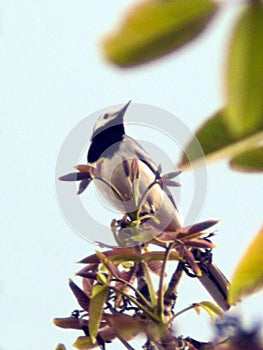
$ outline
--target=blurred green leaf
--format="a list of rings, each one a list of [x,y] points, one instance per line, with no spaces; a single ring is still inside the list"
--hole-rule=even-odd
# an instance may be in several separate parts
[[[133,66],[148,62],[171,52],[188,43],[196,37],[206,27],[210,20],[216,12],[217,8],[216,3],[210,0],[168,0],[164,1],[158,0],[143,1],[129,11],[119,28],[103,41],[103,50],[108,60],[117,65],[123,67]]]
[[[228,54],[226,85],[228,101],[227,113],[225,115],[225,121],[228,128],[232,135],[237,136],[245,135],[255,131],[263,127],[263,5],[262,1],[256,0],[249,1],[236,25],[230,45],[230,50]]]
[[[240,137],[234,137],[229,131],[225,124],[224,113],[225,115],[225,109],[221,110],[205,122],[197,131],[195,135],[186,147],[180,161],[179,167],[184,168],[195,166],[205,161],[207,162],[217,160],[226,157],[230,158],[242,153],[256,146],[259,142],[263,140],[263,125],[254,134],[244,135]],[[203,154],[200,154],[199,147],[196,147],[198,141],[203,150]]]
[[[262,172],[263,170],[263,146],[259,146],[261,147],[256,147],[242,153],[231,159],[230,164],[231,168],[242,171],[247,172]]]
[[[242,297],[247,296],[263,288],[263,226],[248,248],[240,262],[234,274],[232,282],[230,286],[229,293],[229,303],[233,304],[238,301]]]
[[[66,347],[62,344],[61,343],[57,345],[56,350],[66,350]]]
[[[94,343],[96,342],[96,338],[98,331],[103,311],[103,307],[107,297],[108,292],[108,288],[106,286],[102,285],[95,285],[92,291],[92,295],[90,300],[89,313],[89,333],[93,344]]]

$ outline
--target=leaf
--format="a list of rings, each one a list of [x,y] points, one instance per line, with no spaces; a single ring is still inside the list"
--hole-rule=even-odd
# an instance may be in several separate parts
[[[70,173],[59,177],[59,180],[64,181],[79,181],[84,179],[88,179],[91,180],[91,176],[90,173],[86,172],[76,172],[74,173]]]
[[[87,311],[89,307],[90,299],[86,293],[81,289],[70,279],[69,281],[69,285],[79,304],[83,309]]]
[[[180,234],[190,234],[197,233],[206,230],[211,227],[215,225],[220,221],[218,220],[217,220],[212,219],[208,220],[191,225],[186,227],[182,228],[180,233],[178,236],[180,237]]]
[[[232,158],[230,162],[230,165],[233,169],[246,172],[262,172],[263,170],[263,146],[258,147],[252,148]]]
[[[119,271],[115,264],[109,259],[108,259],[106,255],[99,251],[96,251],[96,255],[97,255],[100,261],[106,268],[114,277],[119,277]]]
[[[85,350],[93,349],[99,346],[97,342],[94,345],[92,342],[90,337],[88,336],[79,336],[73,345],[75,347],[78,349]],[[105,327],[101,330],[99,331],[99,335],[102,340],[106,343],[110,343],[116,336],[113,329],[109,327]]]
[[[134,248],[115,248],[117,249],[113,249],[103,252],[103,254],[108,258],[109,258],[116,263],[121,263],[124,261],[134,261],[138,262],[142,261],[141,254],[137,252]],[[89,263],[98,264],[100,261],[97,255],[93,254],[79,261],[79,263],[83,263],[85,264]]]
[[[232,283],[229,290],[229,303],[233,304],[238,301],[242,297],[247,296],[263,288],[263,226],[248,248],[243,257],[239,263],[233,277]]]
[[[99,263],[95,264],[91,264],[93,263],[89,264],[88,264],[78,272],[77,271],[76,275],[79,276],[91,279],[96,280],[96,273],[98,270]]]
[[[161,276],[162,270],[163,262],[159,261],[149,261],[148,260],[147,265],[151,272],[152,272],[158,276]],[[165,275],[166,277],[166,274]]]
[[[92,340],[92,344],[96,342],[96,338],[100,324],[101,319],[103,311],[104,304],[106,300],[108,292],[108,288],[106,286],[102,285],[97,285],[93,287],[92,295],[90,300],[89,313],[89,330],[90,336]]]
[[[79,187],[77,193],[79,195],[83,193],[86,189],[92,180],[91,178],[87,178],[89,179],[85,179],[80,182]]]
[[[79,329],[77,330],[84,329],[82,328],[88,325],[87,320],[80,318],[73,317],[71,316],[72,317],[62,318],[57,318],[53,319],[53,323],[58,327],[66,329]]]
[[[179,166],[183,168],[191,167],[199,165],[205,161],[207,162],[220,159],[221,158],[234,156],[243,152],[252,147],[263,139],[263,126],[252,135],[244,135],[240,137],[235,137],[230,133],[225,124],[224,114],[226,109],[222,109],[204,123],[197,131],[195,135],[186,147],[184,152],[181,158]],[[203,151],[204,153],[200,152],[200,145]]]
[[[205,239],[200,239],[201,238],[197,239],[192,239],[188,241],[186,239],[184,242],[185,246],[186,245],[189,247],[203,249],[212,249],[218,247],[215,244]]]
[[[66,347],[62,344],[61,343],[57,345],[56,350],[66,350]]]
[[[228,104],[227,112],[225,115],[225,121],[230,133],[235,136],[240,136],[252,133],[263,127],[263,5],[262,1],[249,1],[236,25],[230,45],[230,50],[228,54],[226,85]]]
[[[83,164],[79,164],[73,167],[78,170],[80,172],[87,172],[92,176],[94,175],[95,167],[91,166],[92,165]]]
[[[120,336],[127,341],[131,340],[132,339],[144,330],[142,328],[143,323],[140,317],[138,316],[131,316],[120,313],[115,312],[111,315],[107,315],[106,314],[105,319],[110,327],[114,332],[117,337]]]
[[[97,347],[98,347],[97,341],[95,344],[94,344],[91,339],[91,337],[85,336],[79,336],[75,342],[74,342],[73,346],[78,349],[83,350],[88,350],[93,349]]]
[[[89,278],[82,278],[82,282],[83,290],[89,297],[92,293],[92,290],[95,282],[97,278],[97,275],[95,274],[94,273],[95,277],[94,279],[92,275],[92,278],[91,279]]]
[[[98,282],[99,283],[103,285],[107,285],[108,283],[107,279],[107,275],[106,275],[103,273],[97,272],[96,274],[96,278]]]
[[[217,10],[217,5],[212,0],[168,0],[164,1],[156,0],[149,0],[141,2],[130,10],[117,30],[107,37],[103,42],[103,48],[106,58],[113,63],[122,67],[129,67],[145,63],[158,58],[175,50],[188,43],[199,35],[199,34],[207,25]]]
[[[159,260],[163,261],[165,257],[165,252],[163,251],[153,251],[151,252],[147,252],[142,255],[144,261],[148,264],[149,261],[155,261]],[[168,258],[169,261],[176,260],[176,261],[180,260],[180,255],[179,253],[175,251],[171,251]]]
[[[122,271],[120,277],[122,280],[127,282],[128,284],[133,285],[135,281],[136,277],[135,273],[135,269],[133,267],[131,270],[127,271]],[[123,291],[127,292],[130,288],[130,286],[125,283],[122,282],[122,281],[118,281],[115,283],[115,287],[120,290]]]
[[[213,323],[215,322],[215,317],[216,315],[220,317],[224,316],[223,315],[222,309],[215,304],[209,301],[202,301],[204,302],[197,303],[196,306],[199,307],[200,307],[206,311],[209,315],[210,316]]]

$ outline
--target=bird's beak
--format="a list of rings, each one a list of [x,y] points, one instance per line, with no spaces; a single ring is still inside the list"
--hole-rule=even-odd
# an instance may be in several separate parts
[[[126,111],[128,107],[131,102],[131,100],[123,106],[117,113],[117,117],[119,118],[123,118],[123,115],[124,117]]]

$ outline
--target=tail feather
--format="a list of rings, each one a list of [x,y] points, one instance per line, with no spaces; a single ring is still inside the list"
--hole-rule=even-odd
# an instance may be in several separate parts
[[[217,266],[212,262],[203,274],[199,279],[202,284],[218,305],[225,311],[227,311],[230,307],[227,300],[228,298],[229,281],[227,279]]]

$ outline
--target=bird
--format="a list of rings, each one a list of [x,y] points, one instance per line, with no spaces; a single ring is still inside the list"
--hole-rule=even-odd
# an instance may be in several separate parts
[[[99,118],[93,129],[90,146],[88,150],[87,157],[88,164],[94,166],[94,182],[96,187],[105,199],[116,209],[124,214],[128,215],[132,221],[147,217],[147,227],[152,229],[152,236],[157,235],[164,231],[177,232],[182,228],[182,219],[178,208],[169,190],[164,184],[161,178],[160,171],[160,167],[152,160],[150,156],[136,140],[126,134],[124,119],[125,113],[131,101],[130,101],[121,108],[115,111],[103,113]]]
[[[141,199],[146,192],[145,199],[141,208],[142,215],[151,214],[157,219],[157,225],[155,220],[148,220],[148,226],[154,227],[154,235],[162,235],[163,232],[172,232],[175,238],[182,228],[182,219],[178,208],[168,188],[162,185],[162,182],[156,182],[156,179],[160,178],[160,169],[150,156],[136,140],[126,134],[125,129],[124,117],[131,101],[130,101],[121,108],[112,112],[106,112],[101,115],[94,127],[87,156],[88,163],[94,166],[95,185],[100,192],[109,203],[118,210],[130,216],[131,220],[135,220],[138,209],[138,202],[136,202],[134,191],[136,187],[134,182],[137,182],[137,191]],[[229,309],[227,298],[227,294],[229,282],[215,264],[211,261],[200,264],[200,267],[204,274],[198,278],[203,285],[221,307],[225,311]]]
[[[156,237],[180,240],[184,231],[181,214],[167,185],[178,185],[178,183],[170,180],[181,172],[177,171],[161,176],[161,167],[156,164],[140,144],[134,139],[126,134],[124,116],[131,102],[131,100],[122,107],[115,111],[103,113],[98,119],[93,129],[87,154],[88,165],[82,165],[76,166],[80,173],[72,173],[59,177],[63,181],[80,181],[79,194],[83,192],[92,180],[98,190],[109,204],[123,214],[123,219],[118,221],[122,230],[134,223],[139,223],[139,228],[145,228],[151,233],[145,236],[145,243]],[[209,293],[223,310],[227,311],[230,307],[227,300],[229,282],[212,260],[212,254],[209,249],[202,252],[198,249],[192,249],[192,256],[195,261],[199,261],[198,266],[202,274],[197,276],[186,271],[194,269],[186,261],[185,270],[189,276],[197,277]],[[142,244],[143,240],[136,241],[136,238],[132,243]],[[191,227],[199,226],[196,224]]]

